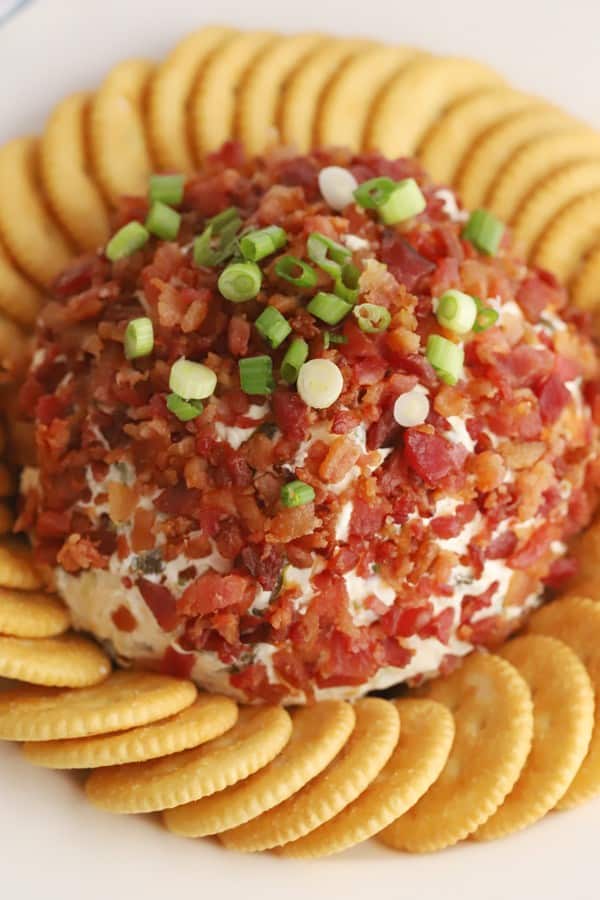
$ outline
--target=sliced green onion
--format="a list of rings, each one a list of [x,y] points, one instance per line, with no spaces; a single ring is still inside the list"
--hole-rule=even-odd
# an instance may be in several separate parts
[[[150,233],[166,241],[174,241],[179,232],[181,221],[181,214],[167,205],[159,201],[155,201],[152,205],[148,215],[146,219],[145,226]]]
[[[106,246],[106,255],[109,260],[114,262],[127,257],[144,247],[150,237],[148,230],[139,221],[131,221],[116,232]]]
[[[356,302],[360,293],[359,282],[361,270],[352,263],[346,263],[342,267],[338,276],[335,280],[335,294],[347,302],[352,304]]]
[[[256,297],[260,290],[262,282],[262,271],[255,263],[249,262],[231,263],[221,274],[218,280],[218,287],[221,294],[227,299],[235,303],[247,301]]]
[[[485,331],[494,325],[498,321],[499,315],[498,311],[490,307],[481,307],[478,312],[475,323],[473,326],[473,332],[481,332]]]
[[[351,259],[351,252],[349,249],[318,232],[314,232],[309,237],[307,243],[307,251],[310,259],[318,265],[321,269],[334,278],[338,277],[342,266]]]
[[[277,226],[270,226],[263,229],[251,232],[243,236],[240,240],[240,247],[242,254],[246,259],[256,262],[270,255],[285,246],[287,242],[287,236],[285,230]]]
[[[178,205],[183,201],[185,182],[185,177],[179,174],[163,175],[155,175],[150,175],[149,186],[149,199],[151,203],[156,202],[161,202],[168,205]]]
[[[450,385],[455,385],[462,375],[464,360],[464,351],[461,344],[456,344],[440,335],[432,334],[428,338],[426,354],[428,360],[441,380]]]
[[[200,400],[187,401],[175,393],[168,394],[166,403],[167,407],[180,421],[185,422],[191,421],[200,415],[203,410],[203,404]]]
[[[250,358],[240,359],[239,364],[240,383],[242,389],[246,394],[253,395],[266,395],[271,393],[274,389],[274,381],[272,371],[272,359],[268,356],[264,355]]]
[[[382,206],[390,196],[397,184],[390,177],[377,177],[364,182],[354,191],[354,197],[358,205],[367,209],[376,209]]]
[[[468,240],[482,253],[492,256],[497,254],[505,229],[505,225],[491,213],[483,209],[478,209],[472,212],[462,234],[463,238]]]
[[[207,221],[207,225],[211,227],[214,234],[220,234],[225,229],[235,227],[236,232],[241,225],[241,221],[238,209],[232,206],[224,210]]]
[[[292,255],[286,255],[279,258],[275,264],[275,273],[281,278],[298,287],[309,288],[314,287],[317,283],[318,277],[314,269],[302,260]]]
[[[310,359],[301,368],[298,376],[297,385],[298,393],[303,401],[309,406],[316,409],[324,409],[329,407],[337,401],[343,390],[344,382],[341,371],[333,361],[324,358]]]
[[[278,310],[269,305],[260,315],[256,320],[254,324],[261,335],[275,349],[280,346],[287,337],[292,331],[290,324],[286,319]]]
[[[314,501],[315,497],[315,492],[313,488],[306,483],[299,480],[294,481],[282,486],[280,497],[283,506],[289,508],[301,506]]]
[[[208,267],[214,267],[222,263],[233,255],[237,247],[236,237],[242,223],[236,207],[230,207],[208,221],[207,226],[202,234],[195,239],[193,247],[194,262],[199,266]]]
[[[169,385],[172,392],[178,395],[184,400],[201,400],[210,397],[214,392],[217,382],[217,377],[214,371],[203,364],[181,358],[173,364],[170,372]]]
[[[348,344],[348,339],[346,335],[326,331],[323,334],[323,340],[324,348],[328,349],[331,344]]]
[[[351,311],[352,306],[334,294],[323,292],[318,292],[307,306],[307,310],[314,316],[330,325],[336,325]]]
[[[426,200],[419,186],[414,178],[407,178],[398,182],[387,198],[378,208],[379,214],[383,223],[387,225],[393,225],[407,220],[423,212],[426,207]]]
[[[309,347],[306,341],[301,338],[298,338],[293,340],[285,354],[281,364],[281,377],[289,384],[294,384],[298,377],[299,370],[308,357]]]
[[[126,328],[124,342],[125,356],[129,360],[149,355],[152,351],[154,344],[154,339],[153,324],[150,318],[146,317],[140,317],[129,322]]]
[[[361,330],[366,333],[379,333],[387,330],[391,322],[391,316],[388,310],[384,307],[377,304],[369,303],[363,303],[354,307],[353,313]]]
[[[436,315],[438,322],[444,327],[458,334],[466,334],[473,329],[478,315],[478,305],[473,297],[460,291],[451,289],[445,292],[439,300]]]

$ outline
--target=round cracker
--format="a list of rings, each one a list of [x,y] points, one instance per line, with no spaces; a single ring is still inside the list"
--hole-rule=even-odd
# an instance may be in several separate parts
[[[596,699],[594,727],[587,755],[569,788],[556,806],[557,809],[565,809],[577,806],[600,793],[600,605],[587,598],[569,597],[550,603],[532,615],[528,624],[529,631],[538,634],[546,634],[559,639],[571,647],[583,662],[593,685]]]
[[[345,146],[357,152],[363,149],[365,132],[371,109],[380,91],[394,75],[418,55],[418,51],[412,48],[375,45],[357,53],[343,64],[322,95],[315,128],[316,146]]]
[[[600,245],[590,252],[584,261],[579,271],[575,276],[571,285],[571,298],[574,305],[580,309],[592,312],[596,312],[600,307]],[[594,586],[594,595],[597,595],[597,580],[595,576],[592,582]]]
[[[39,290],[19,272],[5,249],[0,244],[0,311],[6,314],[11,319],[23,326],[27,327],[34,324],[38,314],[41,303],[41,296]]]
[[[276,137],[278,107],[281,94],[287,80],[295,69],[303,64],[303,60],[325,39],[319,33],[303,33],[298,35],[282,37],[266,47],[248,70],[239,90],[237,108],[237,135],[250,156],[263,152]]]
[[[157,69],[150,87],[147,111],[148,129],[153,152],[159,168],[169,171],[188,173],[194,171],[195,163],[189,140],[188,107],[198,73],[209,63],[212,54],[228,44],[236,33],[232,29],[219,26],[208,26],[188,35],[172,50],[164,61]]]
[[[197,693],[194,683],[148,672],[117,671],[99,685],[77,691],[19,690],[0,693],[0,738],[21,741],[49,741],[78,738],[124,730],[145,725],[175,714],[191,705],[196,697]]]
[[[4,243],[20,268],[34,281],[42,285],[49,285],[71,259],[73,252],[71,245],[46,208],[38,182],[38,140],[32,136],[12,140],[0,148],[0,228]]]
[[[7,503],[0,502],[0,536],[11,534],[14,523],[14,515],[11,509]]]
[[[588,193],[567,205],[554,219],[544,231],[532,251],[533,264],[552,271],[561,281],[568,283],[577,272],[586,256],[600,241],[600,189]]]
[[[92,101],[89,120],[91,157],[95,174],[106,197],[114,204],[122,195],[146,195],[149,177],[152,172],[152,164],[144,130],[143,108],[148,87],[154,68],[153,63],[144,59],[129,59],[115,66],[105,79]]]
[[[58,599],[47,594],[39,593],[30,593],[0,588],[0,634],[26,638],[36,638],[53,637],[63,633],[69,628],[71,621],[69,611]]]
[[[370,786],[337,816],[298,840],[285,844],[278,852],[284,856],[297,857],[320,857],[343,851],[377,834],[417,802],[436,780],[448,757],[454,736],[454,726],[451,714],[441,705],[430,700],[403,699],[394,702],[400,715],[400,736],[397,745],[388,762]]]
[[[0,541],[0,587],[22,590],[38,590],[44,586],[42,577],[33,564],[31,548],[14,538],[9,538]]]
[[[222,839],[226,844],[229,837],[233,840],[232,846],[236,845],[236,833],[247,823],[286,800],[326,768],[348,740],[355,723],[355,716],[352,706],[341,701],[328,701],[298,710],[293,714],[291,738],[281,752],[272,762],[243,782],[216,794],[166,812],[164,816],[164,824],[171,832],[188,837],[198,837],[226,832]]]
[[[398,741],[400,726],[399,716],[395,704],[372,697],[360,700],[355,705],[356,723],[350,738],[341,751],[323,772],[290,798],[269,811],[253,819],[245,825],[222,835],[221,840],[227,847],[246,852],[262,851],[297,840],[330,820],[361,795],[377,776],[390,757]]]
[[[436,680],[426,689],[428,696],[447,706],[454,715],[456,734],[449,758],[439,778],[426,795],[382,835],[382,840],[389,846],[411,852],[429,852],[451,846],[474,832],[495,812],[516,783],[530,751],[533,731],[533,707],[528,685],[514,667],[498,656],[474,653],[465,662],[463,666],[447,678]]]
[[[278,39],[274,33],[266,31],[252,31],[236,34],[218,47],[204,64],[190,95],[189,104],[190,130],[196,158],[200,160],[209,153],[216,151],[227,141],[234,137],[237,95],[247,70],[261,53]]]
[[[466,207],[475,208],[484,204],[489,190],[498,174],[517,152],[535,138],[572,128],[574,120],[565,112],[544,103],[522,110],[508,117],[502,122],[487,131],[474,145],[460,167],[456,177],[455,187]]]
[[[229,698],[216,695],[201,695],[191,705],[166,719],[120,733],[66,740],[26,743],[23,749],[28,760],[35,765],[57,769],[88,769],[134,763],[162,757],[196,747],[223,734],[235,724],[238,714],[237,704]]]
[[[97,684],[108,676],[111,669],[110,660],[97,644],[76,635],[68,634],[53,638],[30,639],[4,636],[0,636],[0,677],[22,681],[30,684],[57,687],[84,687]]]
[[[469,150],[486,131],[513,113],[539,102],[530,96],[504,86],[488,87],[453,104],[428,131],[418,151],[418,156],[424,167],[436,181],[446,184],[452,183],[461,164],[468,154]]]
[[[29,338],[21,328],[0,312],[0,368],[9,373],[20,372],[28,361]]]
[[[471,837],[479,841],[496,839],[523,829],[539,820],[555,807],[575,777],[587,753],[594,725],[594,690],[585,668],[575,653],[565,644],[551,637],[540,635],[528,635],[508,642],[500,652],[522,675],[531,690],[534,706],[534,727],[531,751],[517,783],[500,808]]]
[[[69,96],[56,106],[46,124],[40,147],[40,171],[45,191],[56,218],[75,243],[82,249],[95,249],[105,244],[110,234],[110,225],[108,212],[101,194],[91,173],[87,152],[87,118],[92,94],[83,92]]]
[[[237,724],[222,736],[197,748],[160,759],[132,765],[96,770],[86,783],[86,791],[91,802],[100,808],[117,813],[137,813],[159,811],[188,803],[222,790],[248,777],[272,761],[283,748],[289,739],[292,727],[290,716],[283,707],[248,707],[240,710]]]
[[[423,58],[412,61],[382,90],[372,111],[366,134],[366,147],[380,150],[385,156],[392,157],[414,154],[431,127],[450,105],[483,87],[502,84],[504,79],[492,69],[476,61],[457,57]]]

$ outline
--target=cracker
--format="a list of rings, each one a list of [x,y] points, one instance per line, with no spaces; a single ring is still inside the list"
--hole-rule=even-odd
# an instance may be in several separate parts
[[[518,781],[502,805],[471,837],[479,841],[496,839],[518,831],[538,821],[550,811],[564,795],[579,770],[588,750],[594,724],[594,691],[585,668],[577,656],[565,643],[544,635],[528,635],[508,642],[500,652],[520,673],[529,685],[534,701],[534,729],[531,751]]]
[[[111,668],[109,659],[97,644],[78,636],[69,634],[53,638],[30,639],[4,636],[0,636],[0,677],[17,680],[37,685],[64,687],[83,687],[96,684],[106,678]]]
[[[42,285],[49,285],[73,257],[73,248],[48,211],[38,183],[38,140],[32,136],[12,140],[0,148],[0,195],[2,199],[0,206],[0,232],[7,249],[23,272],[35,282]]]
[[[146,195],[152,164],[144,130],[143,107],[148,86],[154,67],[150,61],[143,59],[130,59],[115,66],[101,85],[92,102],[89,120],[91,157],[96,177],[107,198],[114,204],[122,195]]]
[[[188,110],[197,76],[210,61],[211,55],[234,39],[236,34],[232,29],[218,26],[208,26],[187,36],[172,50],[164,61],[157,69],[149,90],[147,113],[148,130],[153,153],[159,167],[164,170],[189,173],[195,169],[195,160],[189,140]]]
[[[298,840],[286,844],[278,851],[281,855],[293,857],[320,857],[343,851],[377,834],[418,801],[436,779],[447,760],[454,734],[452,716],[442,705],[429,700],[403,699],[395,702],[400,718],[400,737],[391,757],[380,773],[361,795],[332,819]]]
[[[197,694],[195,686],[190,682],[148,672],[117,671],[99,685],[75,691],[21,690],[0,693],[0,738],[21,741],[51,741],[84,737],[124,730],[145,725],[175,714],[191,705]]]
[[[396,707],[393,703],[377,698],[366,698],[355,703],[356,724],[348,742],[326,769],[286,801],[235,830],[222,835],[221,840],[226,846],[239,851],[254,852],[268,849],[297,840],[330,820],[361,795],[377,776],[390,757],[398,741],[400,722]]]
[[[570,597],[555,601],[547,605],[532,615],[528,623],[529,631],[538,634],[545,634],[560,639],[575,651],[585,665],[594,688],[596,700],[594,727],[587,755],[582,765],[567,791],[555,807],[559,809],[565,809],[577,806],[600,793],[600,605],[589,599],[578,597]]]
[[[237,705],[230,698],[214,695],[201,695],[187,708],[165,719],[120,733],[67,740],[26,743],[23,749],[28,760],[35,765],[57,769],[89,769],[140,762],[173,754],[198,746],[223,734],[235,724],[238,714]]]
[[[451,184],[462,162],[466,157],[470,149],[487,130],[513,113],[536,103],[535,98],[505,86],[494,86],[485,88],[460,100],[443,113],[439,120],[430,128],[418,150],[418,156],[424,167],[436,181],[445,184]]]
[[[13,320],[23,326],[28,327],[34,324],[38,314],[41,302],[41,296],[39,290],[19,272],[15,264],[10,258],[6,250],[0,244],[0,311]]]
[[[484,204],[489,191],[497,175],[516,153],[533,139],[571,128],[574,120],[563,111],[541,102],[537,107],[521,110],[508,117],[502,122],[490,129],[478,140],[464,160],[457,173],[455,187],[466,207],[475,208]]]
[[[0,368],[10,373],[20,371],[23,367],[27,360],[28,352],[28,338],[22,329],[0,312]],[[2,265],[0,260],[0,270]]]
[[[69,611],[58,599],[47,594],[39,593],[30,593],[0,588],[0,634],[26,638],[36,638],[53,637],[63,633],[69,628],[71,621]]]
[[[600,245],[588,254],[579,271],[574,277],[571,287],[571,298],[574,305],[580,309],[596,313],[600,308]],[[598,580],[596,575],[593,580],[595,597],[598,593],[596,585]]]
[[[272,761],[283,748],[289,739],[292,727],[290,716],[282,707],[247,707],[240,710],[237,724],[222,736],[200,747],[157,760],[98,770],[93,773],[85,786],[90,801],[98,807],[116,813],[137,813],[157,811],[188,803],[222,790],[251,775]]]
[[[584,258],[600,241],[600,189],[585,194],[563,208],[542,234],[532,251],[532,259],[534,264],[551,271],[561,280],[567,284],[576,274]]]
[[[0,536],[1,536],[11,533],[14,522],[14,515],[8,503],[0,502]]]
[[[423,58],[412,61],[389,82],[378,98],[372,112],[366,135],[366,145],[377,150],[390,157],[415,154],[419,146],[429,130],[447,108],[460,99],[484,87],[503,84],[503,78],[492,69],[476,61],[457,57]]]
[[[392,77],[418,56],[418,51],[412,48],[376,45],[367,48],[353,56],[342,65],[323,93],[317,116],[315,133],[317,146],[345,146],[356,152],[363,149],[365,132],[371,109],[380,91]]]
[[[167,828],[178,835],[197,837],[225,832],[221,838],[226,845],[236,847],[237,833],[244,830],[244,824],[288,799],[327,767],[348,740],[355,723],[355,716],[352,706],[341,701],[330,701],[316,704],[296,711],[292,716],[292,732],[288,743],[272,762],[243,782],[218,793],[165,813],[164,821]]]
[[[31,549],[26,545],[14,538],[9,538],[0,541],[0,587],[22,590],[37,590],[43,587],[43,580],[40,573],[36,569],[33,563]]]
[[[47,121],[40,145],[40,172],[46,194],[56,218],[77,246],[84,250],[92,250],[105,244],[110,236],[110,225],[108,212],[100,191],[91,173],[87,152],[87,123],[91,94],[83,92],[69,96],[57,105]]]
[[[447,678],[437,680],[426,688],[428,696],[447,706],[454,715],[456,734],[449,758],[439,778],[426,795],[382,835],[382,839],[388,846],[412,852],[429,852],[451,846],[474,832],[495,812],[516,783],[530,751],[533,731],[533,707],[528,685],[514,667],[498,656],[474,653],[465,662],[463,666]]]
[[[315,33],[303,33],[292,36],[283,36],[265,48],[246,73],[239,90],[237,108],[237,135],[244,145],[249,155],[254,155],[262,152],[276,139],[277,115],[281,93],[288,79],[296,68],[301,66],[304,60],[324,39],[322,35]]]

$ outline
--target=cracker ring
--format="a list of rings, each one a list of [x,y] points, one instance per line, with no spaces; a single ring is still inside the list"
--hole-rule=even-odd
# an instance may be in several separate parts
[[[43,578],[33,564],[31,548],[14,538],[9,538],[0,541],[0,587],[22,590],[38,590],[44,586]]]
[[[21,681],[31,684],[53,687],[63,687],[80,688],[96,685],[107,677],[111,669],[110,660],[97,644],[83,637],[70,633],[51,638],[37,638],[33,639],[5,636],[0,636],[0,677]]]
[[[600,308],[600,245],[590,252],[573,280],[571,287],[571,296],[573,304],[580,309],[596,313]],[[597,593],[597,579],[594,575],[592,582],[594,586],[594,597]]]
[[[0,312],[20,325],[26,327],[30,327],[35,323],[41,304],[41,295],[38,289],[20,273],[4,247],[0,244]]]
[[[532,259],[534,264],[551,271],[562,281],[568,284],[577,273],[585,257],[600,240],[600,190],[595,190],[580,197],[566,206],[544,231],[532,251]]]
[[[0,588],[0,634],[26,638],[37,638],[54,637],[65,632],[71,624],[71,619],[69,611],[59,599],[43,593],[24,592]]]

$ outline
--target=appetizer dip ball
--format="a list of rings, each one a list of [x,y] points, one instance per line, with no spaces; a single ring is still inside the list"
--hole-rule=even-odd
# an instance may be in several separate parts
[[[513,251],[503,225],[483,210],[466,214],[450,191],[433,186],[415,161],[335,151],[298,156],[281,149],[252,162],[232,143],[210,158],[197,177],[153,176],[147,197],[123,199],[108,247],[78,261],[60,277],[39,322],[35,354],[21,396],[22,411],[34,420],[39,464],[23,472],[20,526],[31,533],[38,561],[49,567],[78,627],[96,635],[120,662],[188,676],[202,686],[251,702],[309,702],[317,698],[350,697],[446,672],[474,648],[498,645],[541,602],[544,591],[574,573],[565,543],[591,519],[600,477],[597,455],[600,414],[597,359],[583,316],[567,309],[567,294],[549,274],[528,269]]]

